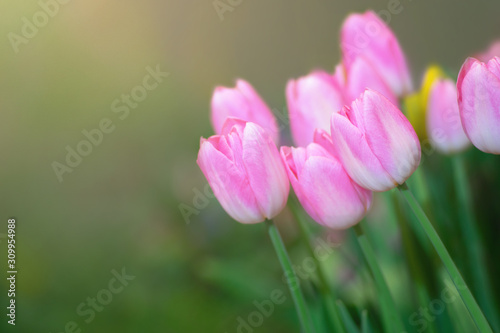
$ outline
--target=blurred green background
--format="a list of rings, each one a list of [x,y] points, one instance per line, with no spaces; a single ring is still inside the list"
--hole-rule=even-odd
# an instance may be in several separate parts
[[[316,68],[331,70],[339,60],[338,32],[343,19],[350,11],[387,10],[389,1],[284,1],[244,0],[220,19],[211,0],[131,1],[74,0],[60,5],[57,13],[15,52],[9,39],[9,33],[22,34],[23,16],[32,22],[35,14],[41,10],[38,1],[0,1],[1,28],[0,77],[0,243],[1,276],[5,276],[7,218],[17,218],[17,320],[14,329],[6,324],[6,278],[0,278],[1,332],[63,332],[68,322],[74,321],[83,332],[236,332],[237,316],[245,317],[255,309],[252,301],[267,299],[273,289],[287,290],[263,225],[245,226],[235,223],[224,213],[215,199],[210,199],[186,221],[179,210],[180,203],[193,207],[196,190],[204,191],[206,183],[195,162],[200,137],[213,134],[208,119],[210,95],[216,85],[232,86],[237,77],[249,80],[274,110],[285,111],[284,87],[289,78],[304,75]],[[456,72],[466,57],[484,48],[500,34],[500,1],[459,1],[401,0],[402,11],[389,21],[407,55],[417,87],[426,65],[434,61]],[[51,163],[65,163],[67,145],[74,149],[85,138],[81,131],[96,129],[103,118],[109,118],[116,128],[59,182]],[[113,101],[142,83],[149,66],[170,73],[123,121],[111,108]],[[123,270],[136,277],[88,322],[75,311],[79,304],[107,288],[114,271]],[[293,305],[287,292],[287,300],[254,332],[299,332]],[[371,298],[355,287],[357,278],[348,268],[331,274],[334,280],[347,285],[339,292],[350,300]],[[295,250],[296,232],[285,211],[276,219],[293,256],[300,258],[300,249]],[[487,170],[498,176],[499,159],[483,156]],[[399,280],[399,272],[388,267],[388,280]],[[330,260],[345,261],[349,254],[338,252]],[[483,203],[494,210],[495,196]],[[405,295],[404,286],[395,282],[394,287]],[[498,232],[497,225],[483,232]],[[382,214],[375,204],[373,215]],[[393,238],[398,255],[397,234]],[[474,158],[485,154],[471,153]]]

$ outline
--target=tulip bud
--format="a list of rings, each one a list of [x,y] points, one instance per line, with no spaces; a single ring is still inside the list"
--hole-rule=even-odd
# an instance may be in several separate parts
[[[404,183],[416,169],[419,164],[421,156],[420,144],[417,135],[409,122],[398,108],[392,104],[389,100],[377,92],[367,89],[361,96],[352,103],[350,107],[346,106],[340,113],[333,113],[331,120],[332,153],[340,160],[350,177],[361,186],[372,191],[385,191]]]
[[[305,146],[313,141],[314,132],[316,128],[324,129],[329,131],[329,120],[332,113],[340,111],[345,102],[341,85],[334,76],[323,71],[315,71],[308,75],[295,80],[290,80],[287,85],[286,90],[286,94],[290,120],[291,132],[295,143],[299,146]],[[339,73],[336,77],[340,77]]]
[[[347,17],[342,26],[340,39],[343,59],[344,64],[348,73],[357,56],[363,56],[376,69],[388,86],[396,96],[400,97],[412,91],[412,86],[411,79],[404,55],[397,39],[388,26],[372,11],[368,11],[363,14],[352,14]]]
[[[362,188],[351,180],[340,162],[318,143],[311,143],[305,148],[281,147],[281,155],[284,162],[293,188],[301,204],[309,215],[320,224],[335,229],[345,229],[351,227],[362,219],[371,205],[372,193]],[[327,132],[321,132],[327,137]]]
[[[220,135],[223,125],[228,117],[232,117],[255,123],[267,130],[271,135],[275,143],[279,143],[279,131],[276,120],[270,109],[250,84],[242,79],[236,81],[236,88],[216,87],[212,97],[211,106],[211,120],[215,133]]]
[[[242,223],[257,223],[274,217],[283,209],[287,201],[289,190],[289,183],[285,167],[278,151],[269,133],[257,124],[234,118],[227,118],[220,135],[213,136],[207,139],[201,139],[197,162],[221,205],[232,218]]]
[[[467,136],[475,147],[486,153],[500,154],[500,57],[494,57],[486,63],[481,62],[473,58],[468,58],[463,65],[459,73],[457,81],[458,101],[459,108],[462,125]]]
[[[457,90],[454,82],[449,79],[439,79],[432,85],[429,96],[426,115],[427,131],[431,142],[440,152],[448,154],[461,151],[468,147],[470,143],[462,127],[457,99]]]

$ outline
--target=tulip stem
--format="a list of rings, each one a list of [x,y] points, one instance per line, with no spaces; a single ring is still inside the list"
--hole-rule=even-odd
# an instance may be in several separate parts
[[[476,219],[474,215],[470,187],[467,179],[464,155],[458,155],[453,158],[453,166],[455,186],[458,196],[460,209],[459,220],[468,253],[468,260],[472,274],[474,287],[479,302],[483,307],[490,321],[497,331],[500,329],[495,309],[495,304],[492,296],[494,295],[491,289],[491,286],[486,269],[486,260],[483,247],[482,247]]]
[[[399,226],[401,231],[401,235],[403,242],[403,247],[410,275],[415,280],[415,287],[414,292],[420,305],[430,304],[431,300],[427,287],[424,270],[422,264],[426,262],[424,255],[425,253],[416,241],[416,235],[412,233],[408,224],[401,210],[399,199],[395,191],[385,192],[389,210],[395,213],[396,216],[394,218]],[[436,329],[433,325],[429,325],[428,328],[430,333],[435,333]]]
[[[317,268],[317,274],[320,284],[320,291],[323,297],[329,315],[335,329],[334,332],[344,333],[345,331],[341,321],[339,310],[334,301],[334,294],[328,282],[321,263],[318,258],[312,245],[312,237],[306,221],[304,219],[300,214],[297,201],[295,199],[289,206],[295,219],[298,223],[302,239],[306,246],[310,256],[313,258]]]
[[[295,272],[292,267],[287,251],[277,228],[272,220],[267,220],[266,224],[268,228],[268,232],[283,270],[287,279],[289,288],[291,293],[302,328],[304,333],[314,333],[314,327],[303,295],[299,284],[297,283],[298,279]]]
[[[360,221],[360,223],[354,226],[354,230],[356,234],[358,243],[373,276],[378,292],[380,292],[380,298],[383,320],[386,332],[401,332],[405,331],[404,325],[398,314],[399,312],[393,299],[386,281],[378,263],[372,246],[364,232]]]
[[[398,186],[398,190],[405,199],[413,211],[434,247],[458,291],[463,301],[480,332],[493,332],[485,317],[465,282],[443,243],[433,226],[424,212],[405,183],[402,184]]]

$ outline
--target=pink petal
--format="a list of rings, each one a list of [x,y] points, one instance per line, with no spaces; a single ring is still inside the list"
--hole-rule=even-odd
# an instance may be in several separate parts
[[[241,169],[237,168],[233,162],[225,155],[216,149],[212,143],[216,139],[208,140],[202,140],[198,155],[197,162],[205,176],[214,193],[221,205],[230,216],[241,223],[255,223],[262,222],[264,218],[259,209],[257,202],[246,175]]]
[[[413,128],[410,123],[400,110],[396,107],[386,98],[377,92],[367,89],[362,98],[361,98],[352,103],[352,112],[356,115],[359,122],[358,127],[365,135],[366,142],[385,170],[398,184],[402,184],[416,169],[420,162],[421,153],[419,140]]]
[[[427,132],[432,143],[437,149],[443,153],[453,153],[463,150],[469,146],[470,142],[463,129],[460,118],[457,99],[457,91],[454,82],[448,79],[446,80],[442,79],[436,81],[432,86],[430,92],[426,115],[427,128]]]
[[[346,115],[338,114],[333,114],[331,120],[331,131],[332,141],[334,145],[335,156],[338,156],[346,171],[355,182],[364,188],[374,191],[384,191],[392,188],[398,184],[387,172],[383,167],[378,159],[374,154],[366,141],[365,134],[353,125]]]
[[[463,65],[459,75],[459,79],[457,83],[459,108],[462,123],[465,132],[468,137],[477,148],[485,152],[495,154],[500,154],[500,79],[490,69],[496,71],[494,63],[488,65],[469,58]]]
[[[395,95],[400,96],[410,92],[412,89],[411,79],[404,55],[397,39],[388,26],[372,11],[368,11],[363,14],[352,14],[347,17],[342,26],[341,31],[341,46],[344,63],[348,71],[358,56],[364,56],[376,68]]]
[[[498,57],[494,57],[487,62],[487,67],[491,73],[492,72],[499,80],[500,78],[500,58]]]
[[[335,78],[331,75],[322,71],[315,71],[308,75],[295,80],[289,81],[286,91],[288,108],[290,113],[290,122],[292,134],[295,142],[300,146],[305,146],[313,140],[313,133],[316,128],[320,128],[329,131],[329,120],[332,113],[340,110],[344,104],[344,96],[342,88]]]
[[[248,122],[245,128],[243,138],[243,160],[250,184],[256,199],[260,207],[261,212],[266,218],[270,219],[277,215],[285,206],[288,198],[289,190],[289,183],[286,171],[283,162],[277,149],[269,133],[256,124]]]
[[[300,179],[301,188],[307,198],[307,201],[312,208],[318,222],[331,228],[338,229],[345,229],[351,227],[362,219],[370,206],[371,200],[371,192],[361,189],[358,185],[354,184],[340,163],[335,159],[322,156],[312,156],[307,161]],[[358,191],[366,193],[366,195],[360,195]]]
[[[375,69],[363,56],[358,56],[353,62],[348,73],[347,90],[352,101],[357,98],[368,88],[374,90],[380,93],[390,100],[393,104],[397,104],[398,100],[390,88]]]
[[[276,120],[270,109],[250,84],[243,80],[239,79],[236,83],[236,87],[232,88],[220,87],[216,87],[212,97],[211,106],[211,121],[216,133],[220,135],[224,123],[228,117],[233,117],[256,123],[266,129],[272,136],[274,141],[278,143],[279,137],[279,131]]]
[[[286,164],[294,190],[303,207],[314,220],[323,225],[336,229],[345,229],[357,223],[365,214],[371,203],[371,192],[362,189],[351,180],[338,160],[334,159],[324,148],[312,142],[307,148],[282,148],[282,156]]]

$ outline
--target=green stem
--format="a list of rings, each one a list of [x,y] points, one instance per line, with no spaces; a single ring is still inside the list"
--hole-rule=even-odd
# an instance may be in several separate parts
[[[483,248],[481,242],[477,222],[474,216],[472,199],[470,195],[471,192],[467,178],[465,165],[465,161],[463,155],[458,155],[453,159],[453,163],[455,187],[458,193],[460,210],[459,219],[460,224],[468,253],[468,260],[472,274],[474,289],[477,294],[478,302],[482,305],[489,320],[490,320],[496,331],[500,330],[499,322],[493,298],[493,294],[490,281],[486,269],[487,265]]]
[[[278,230],[272,220],[267,220],[266,224],[268,228],[268,232],[272,242],[281,265],[288,280],[292,279],[293,282],[289,283],[288,284],[296,309],[300,321],[303,329],[303,332],[308,333],[314,332],[314,327],[311,320],[305,300],[299,285],[294,283],[297,279],[296,274],[292,267],[288,254]]]
[[[415,295],[420,305],[424,306],[430,303],[431,301],[426,283],[425,275],[422,264],[426,262],[425,257],[423,257],[424,251],[423,252],[416,241],[415,234],[411,233],[409,225],[406,222],[404,218],[395,192],[391,191],[390,193],[385,192],[391,195],[390,197],[386,197],[391,210],[398,216],[397,221],[400,228],[403,242],[403,248],[404,248],[410,275],[415,280]],[[432,333],[436,332],[434,325],[429,325],[429,331]]]
[[[344,333],[345,330],[342,324],[338,308],[334,301],[334,295],[327,280],[321,263],[316,256],[315,251],[311,243],[312,239],[310,231],[305,221],[300,214],[297,207],[298,205],[295,199],[289,206],[299,226],[301,236],[303,241],[306,245],[309,254],[315,262],[317,269],[317,274],[320,284],[320,290],[326,305],[328,313],[333,323],[335,330],[335,332]]]
[[[377,261],[374,251],[367,237],[364,232],[360,223],[353,227],[356,234],[358,242],[374,278],[377,288],[380,293],[380,299],[382,307],[382,312],[383,320],[386,332],[401,332],[405,331],[404,325],[398,314],[399,312],[393,299],[390,293],[390,291]]]
[[[413,174],[408,180],[407,184],[414,185],[414,194],[417,199],[420,203],[424,211],[434,222],[433,216],[429,215],[434,211],[432,205],[433,203],[429,189],[429,185],[427,179],[424,174],[424,166],[420,166],[422,167],[417,168]],[[427,239],[425,232],[420,227],[414,216],[409,216],[410,221],[410,225],[414,232],[419,242],[429,257],[434,257],[432,250],[431,245]]]
[[[360,332],[354,320],[350,314],[346,307],[340,299],[336,302],[344,321],[346,328],[349,333],[360,333]]]
[[[441,259],[468,310],[480,332],[492,332],[487,320],[479,307],[452,259],[444,245],[433,226],[405,183],[401,184],[398,189],[413,211]]]
[[[414,180],[413,184],[415,185],[416,191],[416,197],[422,202],[424,206],[427,206],[429,201],[430,201],[430,193],[428,189],[427,183],[423,173],[424,173],[423,169],[424,168],[420,167],[416,169],[411,180]]]
[[[361,327],[362,333],[372,333],[372,331],[368,317],[368,312],[366,309],[362,311],[361,318]]]

